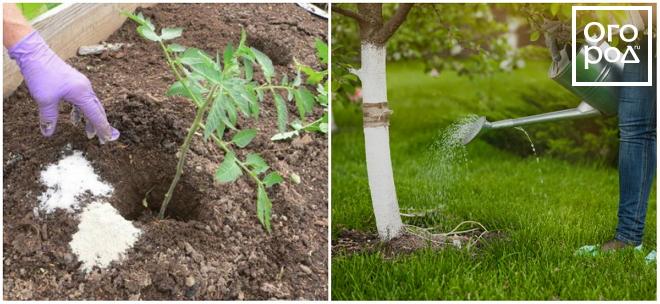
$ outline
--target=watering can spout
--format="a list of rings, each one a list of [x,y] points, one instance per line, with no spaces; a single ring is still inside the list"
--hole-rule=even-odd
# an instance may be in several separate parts
[[[508,119],[492,122],[488,122],[485,117],[480,117],[465,127],[460,138],[462,144],[466,145],[486,130],[516,127],[537,123],[570,119],[586,118],[601,115],[616,115],[618,107],[618,98],[619,94],[617,86],[573,86],[573,79],[571,65],[571,60],[565,48],[560,53],[560,60],[552,63],[548,75],[552,79],[583,100],[576,108],[535,115],[520,118]],[[605,60],[596,60],[595,54],[580,46],[580,51],[576,56],[574,64],[582,67],[587,57],[600,62],[598,66],[593,66],[589,71],[581,69],[576,70],[576,81],[585,82],[619,82],[623,69],[622,62],[611,63]],[[605,41],[598,46],[605,52],[610,51],[609,45]]]
[[[490,129],[496,129],[522,126],[531,124],[569,119],[574,119],[591,117],[600,115],[600,111],[594,108],[585,102],[581,102],[576,108],[557,111],[524,117],[503,120],[484,124],[484,126]]]
[[[564,110],[518,118],[508,119],[492,122],[487,121],[485,117],[480,117],[468,126],[461,140],[462,145],[466,145],[479,135],[486,131],[486,130],[517,127],[531,124],[569,119],[573,119],[586,118],[600,115],[602,113],[585,102],[581,102],[576,108]]]

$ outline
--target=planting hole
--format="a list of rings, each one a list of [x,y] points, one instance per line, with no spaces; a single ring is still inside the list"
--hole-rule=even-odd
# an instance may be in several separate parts
[[[145,157],[118,170],[120,182],[115,185],[115,191],[111,202],[119,211],[122,216],[130,220],[141,220],[145,214],[156,216],[160,209],[161,204],[174,176],[176,161],[172,156],[165,154],[158,154]],[[189,175],[184,173],[175,189],[172,199],[169,204],[165,216],[168,218],[182,221],[197,220],[200,215],[200,193],[189,179]]]
[[[287,66],[292,60],[292,56],[289,48],[286,44],[281,41],[278,41],[272,38],[272,37],[260,35],[256,33],[250,33],[247,38],[247,44],[250,46],[255,48],[264,53],[271,59],[274,64],[278,65],[282,65]]]

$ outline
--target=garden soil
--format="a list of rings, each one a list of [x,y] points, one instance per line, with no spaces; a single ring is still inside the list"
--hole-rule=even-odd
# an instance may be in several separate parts
[[[37,107],[23,85],[3,102],[4,133],[3,272],[4,299],[273,299],[327,299],[327,243],[327,135],[313,133],[288,141],[274,142],[269,139],[276,131],[276,109],[271,99],[266,97],[260,120],[256,123],[259,133],[253,142],[239,153],[260,152],[270,165],[286,176],[299,175],[301,182],[297,184],[289,180],[268,190],[273,203],[272,234],[266,232],[256,218],[256,187],[245,177],[231,184],[217,184],[213,179],[215,170],[224,157],[221,150],[197,136],[187,157],[184,173],[169,208],[166,220],[156,220],[157,210],[175,171],[176,153],[194,116],[193,105],[184,99],[164,96],[167,89],[174,80],[157,45],[139,38],[132,22],[126,23],[106,41],[132,44],[118,51],[69,59],[71,64],[89,77],[108,114],[109,122],[123,133],[118,141],[100,147],[97,139],[87,140],[83,129],[68,122],[69,105],[63,105],[56,134],[51,138],[43,138],[38,131]],[[292,4],[161,4],[138,10],[162,27],[182,26],[185,34],[176,43],[202,48],[213,55],[230,43],[237,46],[242,26],[247,30],[249,44],[261,50],[272,58],[278,73],[295,76],[294,59],[317,68],[322,68],[315,55],[314,38],[327,39],[327,22]],[[65,155],[77,150],[82,151],[100,177],[115,187],[110,203],[127,219],[144,232],[121,262],[85,273],[80,271],[80,264],[68,245],[80,222],[75,214],[59,210],[50,214],[38,210],[38,196],[46,189],[39,181],[39,172]],[[289,103],[289,117],[296,117],[295,105]],[[319,118],[323,112],[318,108],[312,118]]]

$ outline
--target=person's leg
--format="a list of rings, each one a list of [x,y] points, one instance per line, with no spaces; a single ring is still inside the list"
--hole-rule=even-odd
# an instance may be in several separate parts
[[[628,245],[636,246],[642,243],[649,194],[655,173],[656,163],[656,81],[654,77],[652,87],[621,87],[618,106],[620,139],[619,152],[619,180],[620,196],[617,225],[615,239]],[[637,64],[629,64],[624,67],[624,81],[646,81],[648,64],[645,60]],[[655,68],[655,64],[651,65]]]

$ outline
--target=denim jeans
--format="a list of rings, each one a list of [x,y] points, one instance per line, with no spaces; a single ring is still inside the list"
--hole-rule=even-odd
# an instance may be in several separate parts
[[[618,222],[615,239],[637,246],[642,243],[649,193],[651,189],[656,169],[656,94],[655,57],[652,61],[653,73],[653,86],[647,87],[621,87],[619,99],[618,112],[620,138],[618,167],[619,171],[619,187],[620,197],[618,213]],[[648,63],[646,59],[646,48],[642,47],[640,56],[641,64],[627,64],[624,68],[623,81],[647,81]]]

